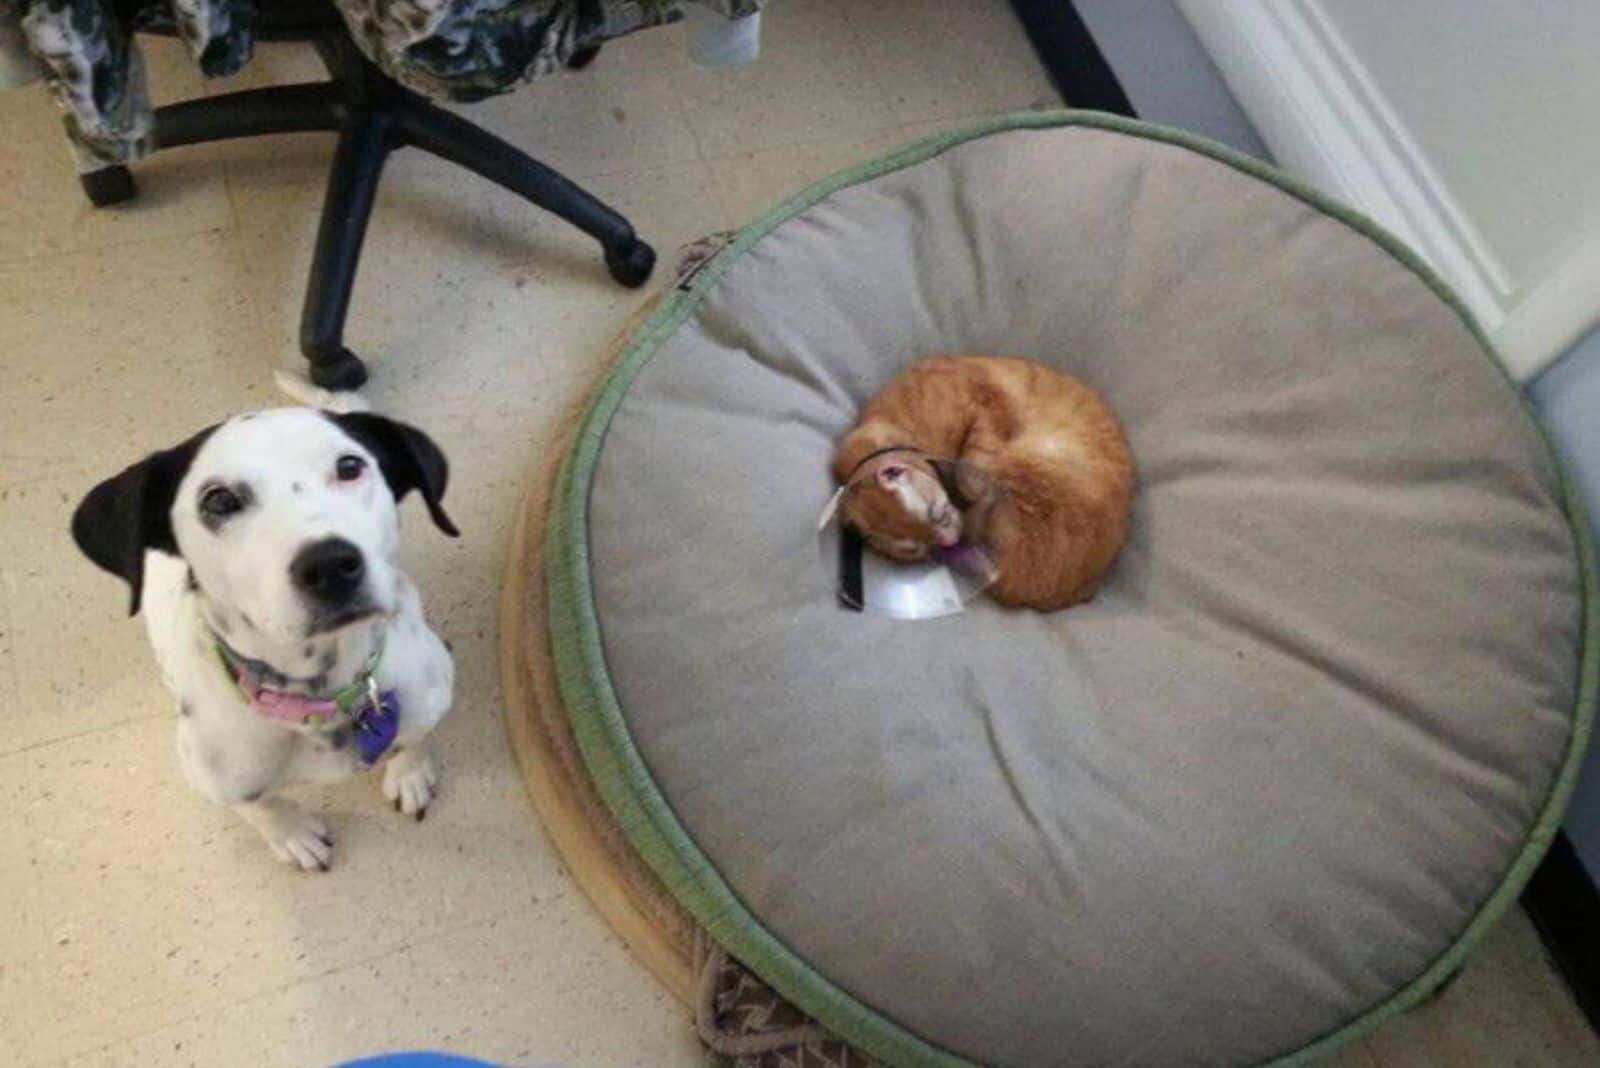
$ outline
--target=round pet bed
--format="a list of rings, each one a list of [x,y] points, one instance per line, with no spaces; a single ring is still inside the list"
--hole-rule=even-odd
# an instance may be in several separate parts
[[[528,649],[549,666],[583,766],[529,773],[547,816],[556,780],[591,782],[611,815],[568,797],[562,845],[607,912],[658,934],[646,954],[662,975],[681,975],[681,931],[696,926],[838,1036],[893,1065],[1246,1065],[1312,1058],[1362,1034],[1443,982],[1516,895],[1553,834],[1587,735],[1597,676],[1583,526],[1539,431],[1461,304],[1392,237],[1272,170],[1180,133],[1091,114],[1013,116],[929,140],[827,181],[755,222],[660,301],[634,331],[583,416],[548,499],[533,630],[507,634],[508,680],[520,750],[544,728],[516,698],[529,694]],[[842,610],[817,555],[814,521],[831,493],[830,451],[865,399],[911,359],[949,350],[1026,355],[1056,364],[1098,387],[1123,418],[1141,476],[1129,543],[1094,601],[1051,616],[979,604],[946,620],[903,622]],[[648,879],[591,877],[616,850],[636,852],[671,897],[663,908]],[[507,606],[525,603],[534,562],[518,552]]]

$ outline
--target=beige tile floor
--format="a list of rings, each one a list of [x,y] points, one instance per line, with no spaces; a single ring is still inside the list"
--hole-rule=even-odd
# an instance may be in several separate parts
[[[451,543],[411,517],[406,557],[458,659],[459,703],[438,737],[447,777],[443,800],[420,826],[394,819],[366,780],[307,795],[337,829],[341,851],[329,876],[299,877],[277,866],[252,832],[183,788],[172,758],[172,724],[137,624],[122,620],[123,591],[77,556],[64,533],[70,508],[93,480],[228,413],[278,402],[268,371],[294,360],[294,329],[330,144],[311,135],[178,151],[140,165],[141,200],[123,210],[94,212],[79,197],[50,104],[36,87],[0,97],[0,678],[0,1064],[313,1066],[386,1047],[448,1047],[514,1063],[659,1067],[700,1063],[689,1023],[583,902],[537,825],[505,745],[495,651],[497,590],[511,522],[534,443],[579,387],[596,352],[643,298],[608,285],[590,243],[503,193],[421,155],[397,156],[385,179],[351,321],[350,342],[372,360],[376,405],[428,427],[456,460],[450,505],[466,536]],[[737,73],[706,73],[688,65],[674,30],[613,44],[593,69],[469,109],[475,118],[610,197],[661,250],[748,218],[798,186],[900,140],[972,115],[1047,104],[1052,96],[1003,3],[971,0],[783,0],[771,10],[763,62]],[[1595,1065],[1600,1048],[1545,962],[1526,919],[1514,914],[1454,990],[1346,1055],[1345,1066]],[[158,101],[209,91],[173,47],[150,47]],[[306,49],[268,46],[238,84],[292,80],[317,71]]]

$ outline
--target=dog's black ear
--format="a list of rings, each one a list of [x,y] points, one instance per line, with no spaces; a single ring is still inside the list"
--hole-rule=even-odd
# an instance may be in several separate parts
[[[75,510],[70,527],[78,547],[99,567],[126,580],[130,588],[130,615],[137,614],[141,601],[145,551],[152,549],[178,554],[170,518],[176,492],[199,448],[213,427],[178,445],[153,454],[93,488]]]
[[[349,435],[358,441],[377,458],[383,476],[398,503],[413,489],[420,491],[432,520],[441,531],[452,537],[459,537],[459,532],[441,505],[448,481],[448,462],[440,449],[425,433],[411,426],[372,413],[356,412],[328,416]]]

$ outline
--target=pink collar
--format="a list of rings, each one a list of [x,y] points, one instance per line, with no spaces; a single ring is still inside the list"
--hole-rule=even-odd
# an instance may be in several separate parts
[[[384,644],[381,638],[376,642],[366,665],[351,683],[323,698],[266,687],[259,679],[265,667],[234,651],[218,637],[214,642],[218,658],[224,670],[234,681],[253,711],[265,718],[298,725],[325,726],[341,716],[354,716],[365,698],[376,705],[379,697],[374,673],[381,658]]]

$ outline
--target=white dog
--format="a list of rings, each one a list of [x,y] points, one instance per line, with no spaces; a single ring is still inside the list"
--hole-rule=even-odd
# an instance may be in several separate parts
[[[144,604],[149,635],[166,684],[178,701],[178,749],[189,782],[211,800],[231,807],[260,832],[279,859],[305,870],[327,870],[333,844],[324,823],[272,794],[286,782],[337,780],[386,759],[382,791],[397,809],[420,820],[434,795],[437,775],[425,739],[452,704],[453,664],[447,648],[425,623],[416,589],[396,568],[397,502],[416,489],[437,526],[452,537],[458,533],[440,503],[447,481],[447,460],[429,438],[408,426],[368,413],[331,414],[291,407],[237,417],[145,459],[94,488],[73,515],[73,538],[93,562],[130,583],[133,614]]]

